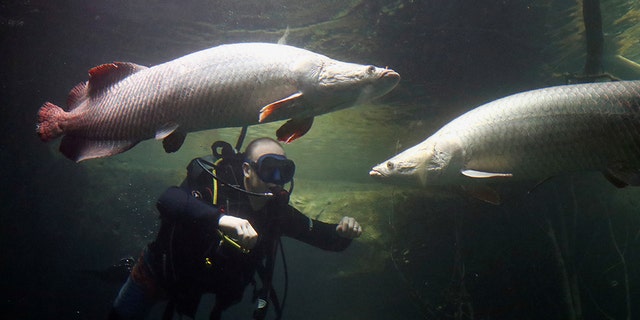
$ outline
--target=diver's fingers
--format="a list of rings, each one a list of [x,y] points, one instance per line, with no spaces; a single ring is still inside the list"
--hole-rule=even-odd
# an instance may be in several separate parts
[[[237,239],[240,245],[245,248],[249,249],[253,248],[257,240],[257,233],[250,223],[246,220],[242,219],[242,223],[236,227]]]
[[[351,217],[346,216],[344,217],[343,217],[339,223],[339,227],[340,225],[343,230],[347,230],[351,228],[353,228],[354,222],[355,224],[355,219]]]
[[[354,218],[345,216],[341,220],[336,228],[336,230],[340,236],[351,239],[359,237],[362,233],[362,229],[358,222]]]
[[[232,216],[228,215],[224,215],[220,217],[218,225],[222,232],[229,235],[233,238],[237,240],[241,246],[247,249],[252,249],[255,245],[258,237],[257,233],[251,224],[247,220]]]
[[[362,228],[358,222],[354,220],[354,224],[352,228],[348,229],[351,231],[350,234],[350,238],[355,238],[359,237],[362,233]]]
[[[359,223],[356,222],[354,226],[354,233],[353,238],[356,238],[361,236],[362,232],[362,228]]]
[[[258,234],[257,233],[250,223],[247,222],[247,223],[244,227],[242,238],[240,239],[240,243],[244,248],[249,249],[253,249],[256,243],[258,238]]]

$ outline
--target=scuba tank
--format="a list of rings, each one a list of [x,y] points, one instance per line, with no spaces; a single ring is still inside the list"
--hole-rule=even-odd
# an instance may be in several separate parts
[[[217,141],[211,145],[212,155],[193,159],[187,167],[187,176],[180,187],[186,187],[192,191],[192,195],[214,205],[220,205],[220,199],[237,200],[239,195],[238,189],[242,190],[242,183],[243,179],[242,166],[243,158],[241,153],[237,153],[229,143],[222,141]]]

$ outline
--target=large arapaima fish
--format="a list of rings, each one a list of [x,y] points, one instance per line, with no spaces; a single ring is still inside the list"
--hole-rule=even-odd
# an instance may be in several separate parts
[[[382,96],[394,88],[399,81],[399,74],[390,69],[338,61],[310,51],[286,45],[262,43],[239,43],[219,46],[204,50],[149,68],[131,63],[117,62],[102,65],[89,70],[89,81],[78,84],[68,95],[68,112],[48,101],[39,110],[36,130],[42,141],[49,141],[64,135],[59,150],[68,158],[75,161],[110,156],[126,151],[145,139],[162,139],[166,152],[178,151],[188,132],[225,127],[238,127],[289,119],[277,132],[278,140],[290,142],[305,134],[310,128],[315,116],[345,108]]]

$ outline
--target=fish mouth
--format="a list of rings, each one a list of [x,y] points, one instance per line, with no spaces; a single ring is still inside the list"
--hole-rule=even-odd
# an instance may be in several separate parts
[[[400,74],[391,69],[385,68],[382,72],[380,76],[380,78],[387,78],[385,77],[391,78],[395,78],[399,80],[400,78]]]
[[[376,178],[385,177],[385,175],[381,172],[375,169],[372,169],[369,173],[370,176]]]

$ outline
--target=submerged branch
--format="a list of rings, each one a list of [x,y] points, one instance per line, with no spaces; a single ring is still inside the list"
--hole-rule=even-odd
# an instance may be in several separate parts
[[[573,300],[570,283],[564,258],[563,257],[561,249],[557,239],[555,230],[552,225],[551,221],[547,218],[545,218],[546,230],[547,234],[551,241],[554,250],[553,251],[557,263],[558,271],[560,275],[560,280],[565,306],[567,311],[567,315],[566,319],[571,320],[576,320],[576,313],[575,313]]]
[[[615,250],[619,257],[623,269],[624,279],[624,283],[626,303],[626,307],[627,315],[626,319],[631,319],[631,305],[629,287],[629,282],[628,267],[623,253],[620,249],[617,242],[611,221],[611,219],[609,216],[608,221],[609,233]]]
[[[571,234],[570,239],[566,240],[570,249],[564,254],[567,256],[569,269],[568,268],[570,286],[574,311],[576,315],[576,319],[583,319],[582,308],[582,304],[577,270],[576,265],[575,248],[577,241],[577,227],[578,223],[577,219],[579,214],[578,209],[578,203],[575,191],[575,185],[572,177],[569,186],[569,190],[572,200],[572,204],[573,208],[572,213],[572,217]],[[563,227],[566,231],[566,226],[563,219]]]

